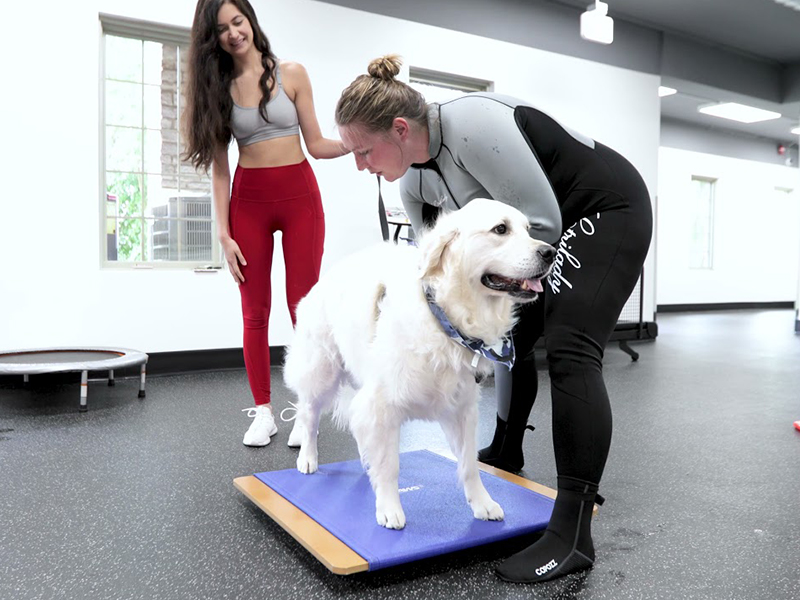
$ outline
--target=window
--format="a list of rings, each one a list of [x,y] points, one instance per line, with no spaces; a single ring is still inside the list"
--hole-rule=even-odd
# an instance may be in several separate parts
[[[214,236],[210,177],[179,158],[183,149],[180,116],[183,110],[187,51],[189,42],[189,30],[101,15],[103,27],[102,51],[101,112],[102,123],[101,160],[103,199],[103,247],[104,265],[164,265],[193,266],[219,262],[219,251]]]
[[[713,269],[713,237],[714,203],[716,180],[709,178],[692,176],[692,201],[690,210],[691,226],[689,256],[689,267],[693,269]]]
[[[444,102],[469,92],[484,91],[491,91],[493,82],[414,67],[410,67],[409,85],[423,95],[427,102]]]

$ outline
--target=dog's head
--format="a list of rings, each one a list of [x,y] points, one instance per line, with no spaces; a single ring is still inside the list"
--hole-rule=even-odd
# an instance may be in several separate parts
[[[516,304],[534,301],[543,290],[542,281],[550,272],[556,253],[554,247],[530,237],[528,220],[522,212],[510,206],[494,200],[476,199],[471,201],[460,210],[442,215],[431,230],[424,234],[419,242],[422,254],[421,278],[431,283],[449,286],[468,286],[478,293],[511,298]]]

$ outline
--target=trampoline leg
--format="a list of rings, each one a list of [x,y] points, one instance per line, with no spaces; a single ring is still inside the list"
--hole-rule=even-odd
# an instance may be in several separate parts
[[[626,340],[620,340],[619,345],[620,349],[631,356],[632,361],[637,361],[639,357],[638,353],[630,347]]]
[[[24,374],[23,377],[23,381],[24,387],[27,387],[29,383],[29,376],[28,374]]]
[[[88,409],[87,403],[88,391],[88,371],[82,371],[81,374],[80,402],[79,409],[80,412],[86,412]]]
[[[112,368],[110,371],[109,369],[108,382],[108,386],[115,386],[114,371]]]
[[[144,398],[146,395],[145,391],[146,373],[146,362],[141,365],[140,388],[138,395],[139,398]]]

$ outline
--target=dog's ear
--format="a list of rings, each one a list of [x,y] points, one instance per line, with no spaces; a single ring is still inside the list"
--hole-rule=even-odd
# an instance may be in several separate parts
[[[445,252],[452,242],[457,238],[459,233],[458,229],[452,229],[438,230],[435,228],[422,239],[421,249],[423,253],[421,265],[421,278],[424,279],[436,275],[442,268]]]

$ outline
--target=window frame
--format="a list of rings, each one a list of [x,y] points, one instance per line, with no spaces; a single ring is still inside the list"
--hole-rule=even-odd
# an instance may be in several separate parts
[[[435,86],[460,91],[464,93],[477,92],[492,92],[494,89],[494,82],[487,80],[450,73],[414,66],[409,66],[409,85],[413,86],[416,83]]]
[[[144,42],[153,42],[178,46],[183,50],[189,46],[191,32],[190,28],[182,27],[112,15],[99,12],[100,33],[99,38],[99,80],[98,141],[99,155],[98,159],[99,195],[100,208],[99,213],[100,263],[101,269],[144,270],[170,269],[193,270],[222,269],[223,257],[215,234],[216,228],[216,216],[214,208],[212,183],[208,174],[211,218],[209,222],[211,234],[211,260],[188,260],[174,261],[153,259],[137,261],[108,260],[107,227],[108,223],[107,206],[106,103],[106,35],[122,37]],[[178,101],[178,147],[180,152],[180,122],[182,109],[181,102],[180,56],[179,52],[178,65],[178,78],[176,94]],[[198,222],[198,220],[173,217],[169,218],[149,218],[143,213],[140,218],[143,224],[148,224],[152,221]],[[176,176],[179,182],[181,177],[181,161],[178,160]],[[146,129],[143,121],[142,132]]]
[[[710,271],[714,270],[714,250],[716,203],[717,188],[718,178],[698,175],[691,175],[692,188],[696,182],[706,183],[710,185],[708,220],[708,266],[693,266],[693,257],[691,253],[694,249],[690,241],[690,251],[688,268],[693,271]],[[698,197],[694,191],[692,192],[693,202]]]

